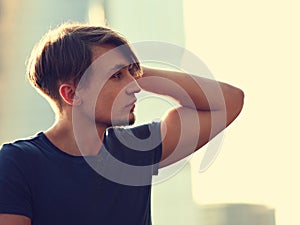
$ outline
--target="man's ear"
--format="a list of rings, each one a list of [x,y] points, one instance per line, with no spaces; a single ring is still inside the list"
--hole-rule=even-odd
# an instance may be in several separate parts
[[[66,103],[69,105],[79,105],[81,104],[81,100],[76,94],[76,87],[74,85],[70,84],[69,84],[63,83],[65,84],[61,84],[59,88],[59,92],[61,97],[64,101]]]

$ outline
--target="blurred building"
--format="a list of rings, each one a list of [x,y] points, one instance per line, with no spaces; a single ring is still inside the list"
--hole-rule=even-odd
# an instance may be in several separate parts
[[[19,138],[29,136],[46,129],[53,123],[54,115],[47,101],[38,94],[29,84],[25,79],[26,61],[34,45],[42,36],[46,32],[52,27],[55,27],[62,22],[72,20],[86,22],[87,15],[88,1],[74,0],[66,0],[62,1],[58,0],[49,1],[43,0],[1,0],[0,19],[1,60],[0,79],[0,144]]]
[[[275,225],[275,219],[274,210],[265,206],[261,205],[247,204],[216,204],[212,205],[205,205],[200,207],[199,214],[199,224],[202,225]]]

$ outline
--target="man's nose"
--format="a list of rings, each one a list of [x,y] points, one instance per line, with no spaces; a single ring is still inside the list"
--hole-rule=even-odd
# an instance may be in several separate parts
[[[126,93],[130,95],[130,94],[134,94],[140,92],[141,90],[141,88],[134,77],[130,76],[131,77],[130,81],[127,85],[126,89]]]

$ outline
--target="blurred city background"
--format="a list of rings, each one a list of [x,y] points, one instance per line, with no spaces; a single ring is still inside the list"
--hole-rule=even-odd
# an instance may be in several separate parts
[[[150,40],[169,42],[188,49],[198,56],[208,67],[216,79],[235,85],[244,90],[246,96],[244,109],[241,115],[225,132],[219,155],[211,166],[205,171],[199,172],[199,167],[206,149],[198,152],[175,174],[165,181],[154,185],[152,198],[153,224],[192,225],[300,225],[298,213],[300,199],[298,178],[300,169],[299,158],[299,117],[300,113],[299,98],[299,62],[300,56],[299,1],[295,0],[276,1],[266,0],[210,0],[85,0],[0,0],[0,144],[31,135],[48,128],[54,122],[54,115],[48,104],[29,84],[25,78],[25,63],[34,45],[48,29],[66,21],[79,21],[99,25],[107,25],[123,34],[132,42]],[[150,110],[142,102],[137,107],[137,123],[142,123],[160,115],[161,110],[170,106],[154,100]]]

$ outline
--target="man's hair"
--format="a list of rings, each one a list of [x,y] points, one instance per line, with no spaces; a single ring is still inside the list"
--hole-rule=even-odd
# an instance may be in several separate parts
[[[108,28],[78,23],[64,23],[56,28],[47,32],[35,46],[28,60],[27,67],[27,76],[31,84],[52,100],[61,112],[62,106],[61,98],[59,92],[59,84],[66,82],[71,82],[75,85],[77,85],[81,78],[92,62],[92,53],[91,48],[94,46],[109,44],[117,47],[123,45],[133,62],[133,68],[135,72],[140,73],[141,69],[136,56],[128,45],[128,43],[126,39],[118,33]]]

